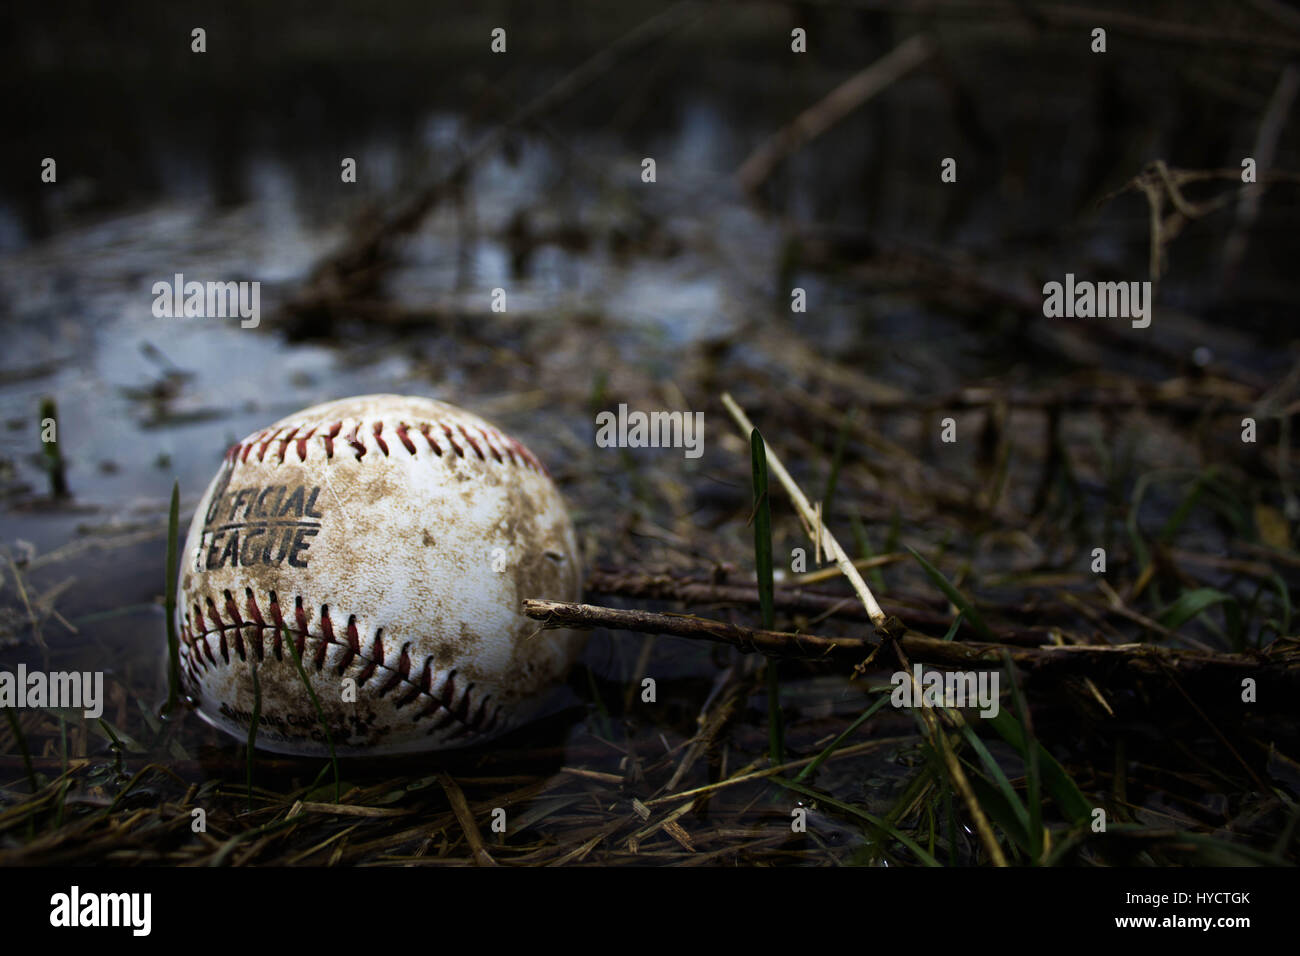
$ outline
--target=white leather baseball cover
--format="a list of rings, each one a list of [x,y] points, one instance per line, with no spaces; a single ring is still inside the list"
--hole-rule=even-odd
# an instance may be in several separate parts
[[[261,706],[257,747],[281,753],[324,755],[328,748],[319,718],[284,637],[294,640],[339,754],[397,753],[465,746],[494,737],[535,715],[548,688],[563,677],[584,643],[578,632],[541,630],[518,609],[523,598],[578,600],[582,577],[573,529],[562,499],[541,463],[521,444],[477,417],[440,401],[376,394],[321,404],[283,419],[233,447],[196,509],[181,556],[178,613],[182,680],[205,720],[246,740],[255,704],[253,668],[256,664]]]

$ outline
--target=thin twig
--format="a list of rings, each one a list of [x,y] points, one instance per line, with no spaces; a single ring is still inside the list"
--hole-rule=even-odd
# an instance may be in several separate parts
[[[745,653],[757,652],[769,657],[830,661],[852,666],[875,647],[874,643],[860,638],[829,638],[752,628],[683,614],[670,614],[531,599],[522,601],[523,614],[541,622],[544,628],[585,628],[604,627],[609,629],[662,634],[705,640],[730,645]]]
[[[450,775],[444,772],[439,774],[439,780],[446,794],[456,817],[461,826],[474,858],[479,866],[494,866],[498,865],[486,848],[463,791]]]
[[[933,52],[933,43],[923,34],[916,34],[837,87],[822,99],[807,109],[754,150],[736,173],[739,183],[747,191],[753,191],[765,181],[780,162],[929,58]]]
[[[879,628],[885,624],[886,616],[850,558],[830,531],[823,527],[822,537],[836,563],[863,602],[873,623]],[[810,527],[814,526],[816,517],[813,507],[770,447],[765,442],[767,465],[789,495],[806,524]],[[729,393],[723,393],[720,400],[736,422],[746,440],[754,432],[754,426]]]
[[[1275,678],[1300,692],[1300,658],[1288,658],[1284,647],[1275,655],[1264,652],[1240,655],[1170,648],[1146,643],[1012,647],[999,643],[945,640],[905,629],[897,638],[898,645],[910,658],[935,665],[965,668],[1000,665],[1004,650],[1016,664],[1036,669],[1056,669],[1077,674],[1110,675],[1119,667],[1156,675],[1171,667],[1177,673],[1233,678],[1246,676]],[[743,652],[853,666],[877,648],[879,642],[865,637],[829,637],[803,633],[769,631],[692,616],[528,599],[522,602],[523,614],[541,622],[544,628],[602,628],[669,635],[728,644]]]

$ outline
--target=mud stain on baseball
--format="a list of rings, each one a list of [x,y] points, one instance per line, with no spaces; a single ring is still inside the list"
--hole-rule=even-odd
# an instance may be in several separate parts
[[[323,727],[328,729],[336,747],[369,748],[378,745],[389,733],[379,712],[383,705],[362,697],[355,703],[340,700],[337,686],[320,679],[310,659],[313,643],[309,640],[303,665],[321,706],[324,722],[313,706],[288,649],[279,660],[270,654],[257,666],[263,704],[258,731],[259,744],[327,746]],[[232,667],[231,679],[216,712],[244,731],[250,726],[255,700],[251,690],[251,678],[244,678],[245,668],[251,668],[252,662]],[[268,709],[267,701],[295,701],[290,706]]]
[[[467,654],[473,652],[482,641],[482,637],[472,628],[469,622],[461,621],[459,629],[459,637],[457,642],[457,646],[460,651]]]
[[[397,752],[463,746],[474,736],[465,722],[483,721],[490,698],[494,735],[525,715],[534,697],[568,668],[581,646],[579,637],[557,632],[530,641],[538,629],[519,612],[518,600],[526,595],[570,600],[580,595],[579,568],[569,518],[549,478],[501,457],[470,436],[488,432],[465,412],[424,400],[379,396],[321,406],[295,416],[293,429],[313,429],[331,441],[327,457],[297,462],[298,447],[261,438],[289,430],[283,422],[257,433],[240,446],[247,450],[215,478],[186,539],[192,563],[181,577],[184,604],[193,626],[207,631],[216,658],[192,658],[191,682],[204,717],[243,740],[255,707],[250,668],[260,660],[261,747],[296,753],[324,753],[322,723],[273,621],[285,621],[332,735],[342,752]],[[441,455],[409,450],[398,421],[429,421],[427,433],[438,437],[440,422],[464,420],[462,440],[449,434]],[[434,722],[438,702],[424,688],[426,680],[454,697],[454,712]],[[352,405],[365,405],[365,415],[341,414]]]

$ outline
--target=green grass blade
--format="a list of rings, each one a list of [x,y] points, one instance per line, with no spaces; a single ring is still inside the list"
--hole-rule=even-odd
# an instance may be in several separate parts
[[[1031,817],[1024,804],[1019,798],[1005,773],[969,724],[964,723],[961,728],[963,735],[987,770],[990,778],[1006,802],[1008,808],[1013,814],[1022,832],[1026,834],[1030,833]]]
[[[1168,545],[1189,518],[1213,473],[1214,469],[1209,469],[1196,477],[1189,486],[1178,506],[1168,519],[1159,533],[1159,540]]]
[[[288,628],[284,627],[281,635],[288,647],[298,673],[307,691],[326,739],[330,757],[330,764],[333,770],[335,787],[335,802],[339,801],[341,795],[339,767],[331,732],[326,721],[323,709],[302,663],[300,654]]]
[[[1029,855],[1031,840],[1026,826],[1017,809],[1019,800],[1012,801],[969,761],[963,761],[967,778],[976,801],[987,818],[1010,839],[1006,847],[1012,856],[1019,854]]]
[[[1044,785],[1065,817],[1075,824],[1085,825],[1090,822],[1093,805],[1061,765],[1041,745],[1037,743],[1039,764]],[[1005,710],[1000,710],[995,717],[983,718],[1002,738],[1026,758],[1026,735],[1018,720]]]
[[[885,833],[905,846],[926,866],[937,867],[941,865],[933,856],[911,838],[888,822],[860,808],[837,800],[805,784],[779,777],[771,777],[772,781],[782,786],[817,800],[821,804],[862,820]]]
[[[1027,743],[1024,753],[1026,773],[1029,820],[1027,830],[1030,838],[1029,853],[1034,864],[1041,863],[1043,852],[1042,794],[1041,762],[1039,758],[1040,747],[1033,733],[1031,716],[1014,671],[1014,666],[1005,648],[1002,653],[1004,671],[1008,680],[1013,704]]]
[[[1235,603],[1236,599],[1232,596],[1213,588],[1199,588],[1185,591],[1172,603],[1159,613],[1156,618],[1159,623],[1170,630],[1176,630],[1188,621],[1215,604],[1227,602]]]
[[[253,778],[255,745],[259,728],[262,703],[258,662],[254,659],[250,662],[254,696],[253,710],[248,733],[247,746],[247,805],[250,812],[253,808]]]
[[[820,753],[812,762],[801,769],[794,779],[795,782],[801,782],[813,775],[823,762],[827,759],[864,723],[872,716],[891,701],[888,695],[881,697],[869,707],[857,718]]]
[[[764,440],[757,428],[751,432],[752,471],[754,494],[753,522],[757,582],[763,629],[774,630],[774,590],[770,500],[768,490],[768,474]],[[770,658],[766,661],[769,714],[769,756],[774,766],[784,762],[784,739],[783,720],[780,704],[780,680],[777,660]]]
[[[971,602],[947,580],[941,572],[912,547],[905,546],[918,562],[931,580],[959,610],[981,637],[990,642],[995,642],[995,637]]]

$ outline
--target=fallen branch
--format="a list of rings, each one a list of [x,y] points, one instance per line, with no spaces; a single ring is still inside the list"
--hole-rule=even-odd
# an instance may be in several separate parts
[[[740,604],[757,606],[759,602],[757,589],[754,585],[717,583],[679,578],[666,574],[644,574],[598,569],[589,573],[585,587],[587,593],[643,599],[680,601],[686,604]],[[870,617],[857,597],[828,594],[801,587],[778,587],[774,591],[774,604],[785,611],[798,611],[870,622]],[[948,629],[954,615],[884,601],[881,606],[887,615],[898,616],[914,626]],[[1050,627],[999,628],[997,634],[1000,640],[1017,645],[1036,646],[1050,642]],[[964,620],[961,633],[974,634],[974,630]]]
[[[855,665],[875,649],[876,644],[861,638],[831,638],[758,629],[687,615],[611,608],[585,604],[565,603],[529,599],[523,602],[523,610],[526,616],[542,622],[543,628],[605,628],[699,639],[730,645],[745,653],[758,652],[770,657],[830,661],[849,666]]]
[[[753,191],[765,181],[780,162],[929,58],[933,52],[933,44],[924,34],[916,34],[843,83],[772,136],[752,152],[737,172],[738,181],[744,190]]]
[[[701,639],[730,645],[746,653],[756,652],[775,657],[827,662],[854,667],[881,648],[880,636],[895,636],[899,648],[912,660],[935,665],[968,669],[1001,666],[1004,651],[1016,664],[1038,671],[1051,670],[1090,676],[1105,676],[1120,668],[1151,675],[1203,676],[1236,681],[1248,677],[1276,679],[1294,694],[1300,691],[1300,650],[1290,650],[1280,641],[1277,650],[1242,655],[1168,648],[1146,643],[1106,645],[1045,645],[1037,647],[1011,647],[1001,643],[948,641],[907,630],[894,618],[873,637],[831,637],[800,633],[769,631],[692,616],[538,600],[524,600],[523,614],[542,623],[543,628],[603,628]]]

